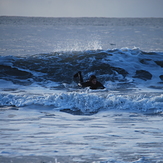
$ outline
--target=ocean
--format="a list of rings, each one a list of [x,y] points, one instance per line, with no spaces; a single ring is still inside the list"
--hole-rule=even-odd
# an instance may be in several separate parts
[[[63,163],[82,163],[86,162],[95,163],[163,163],[163,124],[162,126],[163,117],[163,18],[56,18],[22,17],[12,17],[0,16],[0,123],[0,162],[22,162],[27,163],[31,162],[54,163],[58,162]],[[78,87],[78,82],[72,77],[79,71],[81,71],[85,81],[88,80],[90,75],[96,75],[97,79],[105,86],[105,89],[94,90]]]

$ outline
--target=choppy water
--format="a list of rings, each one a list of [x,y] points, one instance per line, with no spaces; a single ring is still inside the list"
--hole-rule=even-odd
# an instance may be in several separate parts
[[[159,150],[163,150],[158,144],[162,143],[160,138],[163,131],[161,126],[163,107],[163,31],[162,29],[163,19],[132,19],[90,18],[40,18],[0,17],[0,30],[1,34],[0,43],[0,106],[1,110],[0,119],[2,123],[1,130],[2,139],[0,153],[3,156],[26,156],[48,155],[69,156],[73,155],[79,162],[86,161],[112,160],[112,162],[126,161],[134,162],[135,159],[138,162],[162,161],[161,153],[152,148],[157,145]],[[79,88],[73,78],[73,74],[81,70],[85,81],[93,74],[96,75],[98,80],[106,87],[104,90],[91,90],[88,88],[83,89]],[[132,140],[127,148],[127,137]],[[36,144],[34,148],[30,148],[32,143]],[[134,147],[131,153],[127,150]],[[145,141],[146,137],[146,134],[150,139]],[[12,144],[16,139],[18,143]],[[72,144],[72,139],[77,141]],[[109,128],[115,125],[115,129]],[[14,139],[20,134],[20,138]],[[51,135],[56,139],[50,139]],[[124,153],[121,150],[127,149]],[[144,148],[147,154],[143,153]],[[89,122],[88,126],[85,122]],[[144,123],[142,127],[140,123]],[[46,142],[42,144],[40,141]],[[121,140],[125,140],[123,144]],[[78,150],[78,154],[74,151]],[[151,154],[156,158],[152,158]],[[22,123],[22,126],[17,124]]]

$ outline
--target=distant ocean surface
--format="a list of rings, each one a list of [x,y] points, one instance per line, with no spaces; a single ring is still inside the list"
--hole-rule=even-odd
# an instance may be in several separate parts
[[[5,115],[12,111],[31,110],[35,109],[40,113],[47,114],[50,109],[50,117],[58,113],[64,116],[65,112],[74,116],[97,116],[102,112],[115,111],[121,115],[121,111],[133,112],[137,114],[149,114],[153,116],[158,116],[162,118],[163,108],[163,18],[47,18],[25,17],[5,17],[0,17],[0,106],[1,112],[0,117],[2,122],[5,122]],[[106,88],[103,90],[91,90],[88,88],[81,89],[73,79],[73,75],[78,71],[82,72],[85,82],[93,73],[97,78]],[[1,143],[0,155],[3,156],[9,155],[14,156],[24,155],[20,146],[19,152],[14,152],[15,146],[9,150],[7,147],[7,138],[4,137],[5,143]],[[155,161],[162,161],[160,155],[156,155],[158,159],[146,158],[144,160]],[[1,132],[4,136],[6,131],[12,132],[9,130],[5,130],[2,126]],[[114,156],[115,162],[119,162],[119,157]],[[33,154],[27,150],[27,154],[35,156],[35,151]],[[86,152],[91,154],[92,148]],[[19,124],[20,117],[15,113],[18,116],[17,121]],[[143,162],[143,158],[134,156],[140,158],[140,162]],[[57,152],[58,156],[64,153]],[[131,162],[135,159],[128,158]],[[104,119],[100,115],[98,119]],[[159,149],[163,151],[162,145]],[[160,133],[163,132],[160,126]],[[104,157],[107,158],[106,152]],[[34,113],[35,117],[38,114]],[[21,144],[26,146],[26,143]],[[70,154],[66,153],[66,156]],[[88,160],[83,158],[82,160]]]

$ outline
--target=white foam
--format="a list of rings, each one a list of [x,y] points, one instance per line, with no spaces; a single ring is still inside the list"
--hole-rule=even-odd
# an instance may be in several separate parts
[[[143,93],[131,93],[133,92],[128,93],[126,92],[122,93],[113,91],[113,92],[107,90],[97,91],[93,91],[88,89],[82,90],[73,90],[69,91],[63,90],[52,90],[44,88],[40,89],[40,87],[34,86],[29,89],[24,91],[27,93],[23,93],[18,91],[13,91],[12,89],[11,93],[5,93],[5,91],[1,93],[0,98],[0,105],[3,106],[8,105],[8,106],[12,105],[20,107],[20,106],[33,105],[52,106],[57,109],[61,110],[62,109],[79,110],[84,113],[98,112],[100,110],[109,110],[113,109],[124,110],[128,110],[149,112],[152,108],[153,112],[163,111],[163,95],[160,93],[149,93],[151,92]]]

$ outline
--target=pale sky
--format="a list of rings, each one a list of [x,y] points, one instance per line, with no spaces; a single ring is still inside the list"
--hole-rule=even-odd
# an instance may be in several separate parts
[[[29,16],[50,17],[163,17],[163,0],[0,0],[0,16]]]

